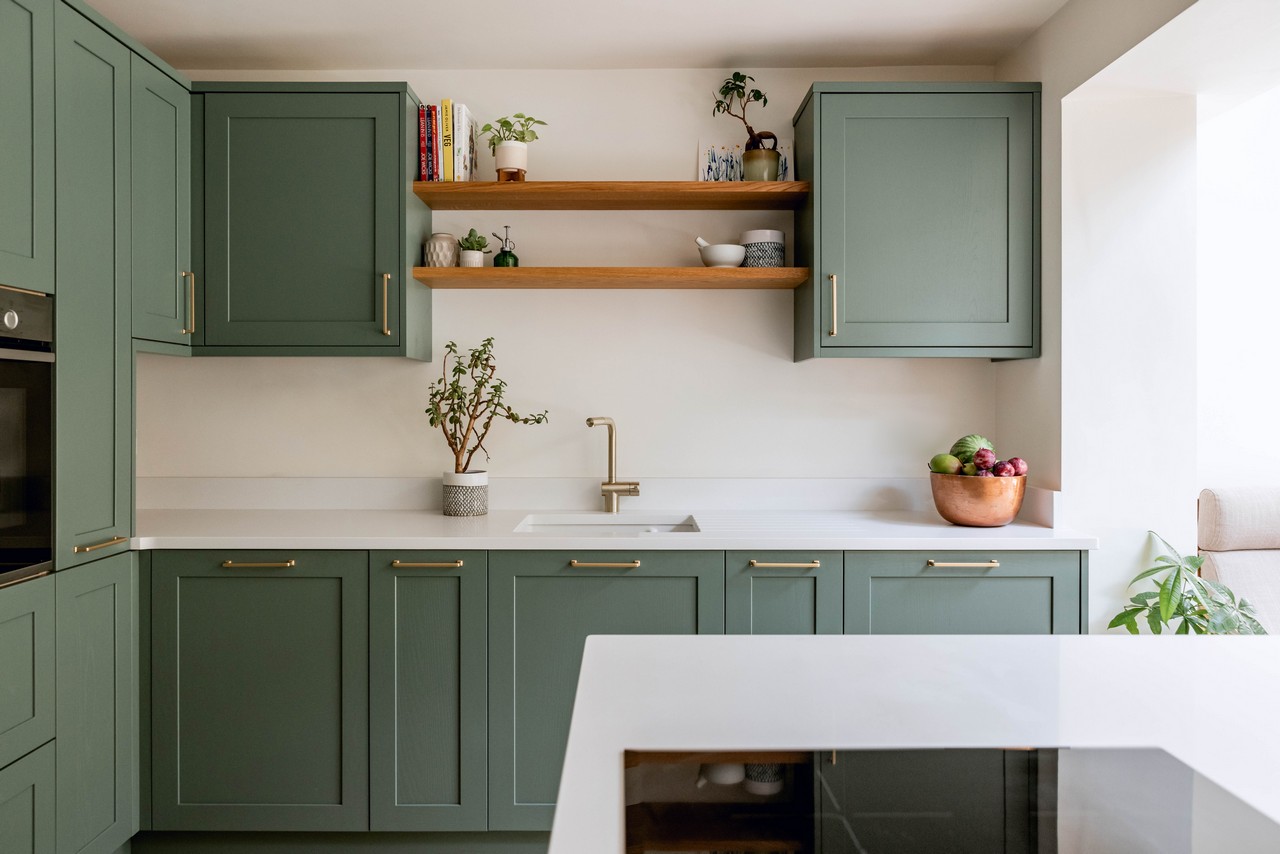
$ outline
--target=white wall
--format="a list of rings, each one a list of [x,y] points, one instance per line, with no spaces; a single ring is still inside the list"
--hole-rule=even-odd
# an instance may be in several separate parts
[[[993,365],[983,360],[817,360],[793,364],[790,292],[437,291],[434,300],[436,352],[451,338],[466,346],[495,336],[501,376],[511,382],[510,403],[520,409],[550,409],[551,422],[541,427],[496,426],[490,443],[493,473],[505,476],[592,476],[601,473],[603,436],[589,434],[583,422],[588,415],[613,415],[620,426],[621,474],[627,477],[922,476],[927,459],[967,432],[995,435]],[[426,388],[440,366],[391,359],[189,358],[142,356],[137,367],[138,474],[148,476],[432,476],[447,468],[449,456],[423,416]],[[387,71],[378,78],[407,80],[424,100],[458,97],[483,119],[522,110],[551,122],[530,153],[533,179],[692,179],[699,139],[739,139],[741,124],[711,114],[712,92],[725,74],[706,70],[613,70],[609,71]],[[790,227],[789,213],[440,212],[433,227],[456,234],[473,225],[486,234],[510,223],[522,265],[698,265],[693,236],[732,241],[744,227]],[[818,80],[991,79],[991,68],[747,69],[771,98],[752,125],[789,135],[791,116],[811,82]],[[368,72],[189,72],[194,79],[368,79]],[[1051,464],[1025,452],[1033,466]],[[485,149],[482,175],[492,168]]]

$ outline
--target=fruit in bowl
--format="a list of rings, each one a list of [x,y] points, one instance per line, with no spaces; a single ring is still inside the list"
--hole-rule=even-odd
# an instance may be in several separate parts
[[[977,434],[970,434],[956,441],[948,453],[935,455],[929,462],[931,488],[936,509],[944,519],[956,525],[976,527],[996,527],[1009,524],[1018,514],[1024,497],[1028,464],[1021,458],[998,459],[992,442]]]

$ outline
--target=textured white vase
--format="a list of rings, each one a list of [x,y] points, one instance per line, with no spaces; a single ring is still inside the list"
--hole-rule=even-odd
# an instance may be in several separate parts
[[[497,170],[502,171],[516,170],[527,171],[528,157],[527,143],[515,141],[502,141],[497,144],[495,152],[495,161]]]
[[[445,472],[442,477],[443,481],[443,515],[448,516],[477,516],[486,515],[488,511],[488,476],[486,471],[460,473],[452,472]]]
[[[484,252],[479,250],[460,250],[458,267],[482,267],[484,264]]]
[[[451,233],[433,233],[424,246],[424,252],[426,267],[453,267],[457,265],[459,248],[457,240]]]

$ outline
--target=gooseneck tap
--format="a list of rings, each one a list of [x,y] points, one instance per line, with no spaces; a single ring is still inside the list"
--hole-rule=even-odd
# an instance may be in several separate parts
[[[608,431],[608,449],[607,480],[601,483],[601,493],[604,498],[605,510],[610,513],[619,513],[619,499],[621,495],[636,496],[640,495],[640,486],[638,482],[618,482],[617,477],[617,461],[616,426],[613,419],[605,417],[591,417],[586,420],[587,427],[606,426]]]

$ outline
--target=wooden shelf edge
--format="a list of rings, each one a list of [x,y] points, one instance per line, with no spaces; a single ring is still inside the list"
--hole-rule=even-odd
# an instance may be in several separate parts
[[[661,289],[684,290],[713,289],[794,289],[809,280],[809,268],[618,267],[559,267],[481,268],[415,267],[412,274],[417,281],[434,289]]]
[[[793,210],[803,206],[811,191],[811,183],[807,181],[739,182],[657,181],[532,181],[528,182],[414,182],[414,194],[434,210]]]
[[[626,807],[626,849],[629,854],[638,854],[642,852],[728,850],[739,852],[803,852],[807,850],[804,828],[807,818],[798,815],[758,810],[738,804],[686,803],[641,803]]]
[[[772,763],[788,765],[801,765],[810,762],[813,757],[813,751],[796,751],[754,750],[693,752],[685,751],[629,751],[624,751],[624,767],[628,768],[652,764],[762,763]]]

